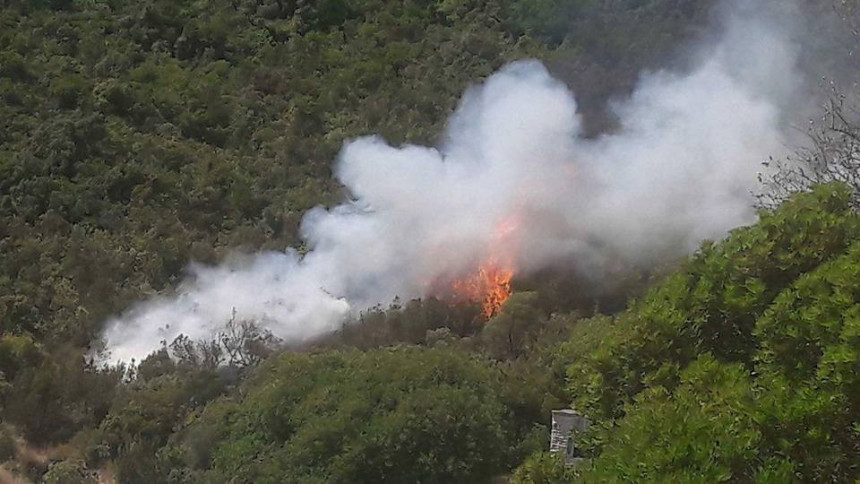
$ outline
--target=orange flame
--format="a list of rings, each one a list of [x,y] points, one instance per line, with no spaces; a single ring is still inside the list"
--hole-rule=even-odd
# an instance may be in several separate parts
[[[489,318],[498,313],[502,305],[511,295],[511,280],[514,273],[512,269],[499,265],[493,258],[478,267],[478,271],[466,278],[455,280],[452,284],[452,289],[457,296],[463,299],[481,303],[484,316]]]
[[[514,243],[514,234],[519,225],[518,220],[514,217],[510,217],[502,221],[495,232],[489,250],[490,256],[478,266],[476,271],[467,277],[454,280],[451,285],[451,289],[457,299],[481,303],[483,315],[488,319],[499,313],[501,306],[511,295],[511,281],[515,273],[512,254]]]

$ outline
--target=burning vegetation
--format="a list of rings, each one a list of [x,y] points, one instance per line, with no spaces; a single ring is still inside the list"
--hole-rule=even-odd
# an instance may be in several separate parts
[[[514,273],[512,269],[501,265],[494,259],[490,259],[479,267],[476,272],[465,278],[455,280],[452,284],[452,291],[458,299],[476,302],[480,302],[482,306],[482,312],[488,319],[498,313],[502,304],[511,296],[511,280]]]
[[[467,276],[455,279],[451,284],[451,291],[455,300],[481,303],[483,315],[488,319],[499,313],[502,304],[511,296],[511,282],[515,272],[513,260],[513,255],[516,244],[516,233],[520,224],[517,217],[512,216],[505,219],[500,223],[495,231],[488,251],[490,255],[478,266],[476,270]]]

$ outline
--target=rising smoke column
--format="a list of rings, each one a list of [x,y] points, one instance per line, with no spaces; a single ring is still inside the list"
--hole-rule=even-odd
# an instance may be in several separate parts
[[[194,338],[211,338],[232,316],[256,321],[288,342],[302,341],[336,329],[348,315],[379,304],[431,294],[438,283],[468,274],[486,259],[500,227],[516,217],[516,242],[504,250],[520,274],[566,261],[589,267],[608,257],[646,264],[665,255],[692,251],[705,238],[722,238],[731,228],[754,221],[751,204],[761,160],[784,153],[788,101],[796,95],[795,49],[778,23],[745,12],[731,17],[718,40],[698,50],[697,60],[685,71],[645,73],[632,96],[614,105],[621,124],[617,131],[592,140],[582,138],[574,95],[537,61],[516,61],[465,93],[440,147],[391,146],[375,135],[346,142],[336,163],[336,177],[349,191],[350,199],[337,207],[312,209],[304,216],[300,231],[309,252],[267,252],[215,267],[192,265],[176,296],[157,297],[108,322],[104,336],[113,361],[139,359],[181,334]]]

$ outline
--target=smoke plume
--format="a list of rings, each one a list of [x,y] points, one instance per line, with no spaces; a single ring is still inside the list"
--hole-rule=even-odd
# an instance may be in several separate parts
[[[514,233],[506,238],[502,249],[520,275],[564,263],[598,270],[608,259],[644,264],[694,250],[703,239],[720,239],[732,228],[756,220],[751,205],[762,160],[786,153],[786,128],[799,91],[798,53],[781,12],[763,16],[748,4],[726,15],[718,36],[698,47],[685,69],[645,73],[633,95],[613,104],[620,123],[617,130],[592,139],[583,138],[574,95],[536,60],[514,62],[464,94],[439,147],[393,146],[375,135],[346,142],[336,162],[336,177],[350,193],[350,199],[337,207],[312,209],[305,215],[300,230],[308,252],[270,252],[215,267],[192,265],[176,296],[149,300],[108,323],[105,337],[113,361],[139,359],[181,333],[194,339],[211,337],[232,317],[254,320],[288,342],[301,341],[337,329],[348,315],[378,304],[432,294],[441,283],[471,272],[499,247],[499,227],[513,222]]]

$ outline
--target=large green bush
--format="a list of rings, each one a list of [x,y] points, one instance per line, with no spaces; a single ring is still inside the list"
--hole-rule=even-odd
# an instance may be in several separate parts
[[[596,418],[616,418],[623,415],[623,405],[653,382],[670,385],[678,379],[678,371],[703,353],[709,353],[721,361],[741,363],[752,369],[758,344],[755,335],[756,322],[779,294],[804,273],[841,254],[860,234],[860,218],[849,206],[850,192],[842,185],[824,185],[809,193],[799,195],[773,213],[763,212],[757,225],[737,230],[721,244],[705,244],[700,252],[603,330],[606,334],[587,348],[574,339],[570,344],[569,391],[576,405]]]
[[[586,482],[846,482],[860,478],[858,429],[860,396],[857,319],[860,289],[860,216],[850,208],[851,194],[843,185],[822,185],[807,193],[796,195],[774,212],[763,212],[757,225],[737,230],[719,244],[705,244],[702,250],[624,313],[614,318],[596,318],[578,324],[559,356],[568,362],[568,392],[575,406],[590,416],[593,426],[581,444],[595,460],[579,477]]]
[[[271,359],[256,370],[239,398],[214,402],[174,444],[173,457],[191,467],[191,475],[202,481],[232,478],[240,482],[283,482],[284,475],[297,482],[478,482],[503,473],[531,447],[522,448],[532,423],[519,421],[509,408],[503,389],[503,374],[485,361],[453,349],[396,348],[366,352],[331,352],[315,355],[285,355]]]

